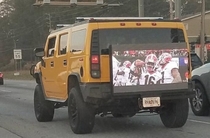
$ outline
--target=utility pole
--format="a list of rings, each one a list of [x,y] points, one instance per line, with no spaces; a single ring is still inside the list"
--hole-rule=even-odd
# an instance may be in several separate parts
[[[173,1],[171,0],[169,1],[170,9],[169,13],[170,11],[170,20],[173,20]]]
[[[201,19],[201,32],[200,37],[201,35],[200,40],[201,44],[200,49],[200,57],[203,63],[205,62],[204,55],[205,40],[205,0],[202,0],[202,4]]]
[[[48,15],[47,19],[49,26],[49,32],[53,31],[52,30],[52,27],[51,14],[46,13],[47,17]]]
[[[138,0],[138,11],[139,17],[144,17],[144,0]]]
[[[15,36],[12,37],[14,45],[14,50],[17,48],[16,41],[14,37]],[[17,73],[17,60],[15,59],[14,58],[15,70]]]
[[[181,0],[174,0],[175,4],[175,18],[177,18],[181,20]]]

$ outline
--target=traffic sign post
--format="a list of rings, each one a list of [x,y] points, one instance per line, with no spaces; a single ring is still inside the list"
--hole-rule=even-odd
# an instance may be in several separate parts
[[[20,49],[14,49],[14,56],[15,68],[16,72],[17,70],[17,60],[20,60],[20,70],[21,68],[22,53],[22,50]]]
[[[20,49],[14,49],[14,58],[15,60],[20,59],[22,59],[22,50]]]

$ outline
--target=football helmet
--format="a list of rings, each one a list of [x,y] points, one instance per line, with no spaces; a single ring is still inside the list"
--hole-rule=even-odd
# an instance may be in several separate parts
[[[134,65],[137,67],[141,67],[145,64],[144,63],[142,60],[138,59],[134,62]]]
[[[128,61],[124,61],[123,66],[129,68],[130,68],[131,64],[131,62],[127,60]]]
[[[154,71],[156,63],[158,60],[157,56],[154,54],[150,54],[146,57],[145,61],[145,65],[147,66],[145,66],[147,71],[150,72]]]
[[[172,57],[172,55],[168,53],[162,53],[159,58],[159,64],[162,65],[167,63],[171,61]]]

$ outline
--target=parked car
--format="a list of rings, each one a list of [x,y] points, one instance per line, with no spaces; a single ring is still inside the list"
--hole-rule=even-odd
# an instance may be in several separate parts
[[[191,52],[191,62],[192,70],[193,70],[203,65],[202,61],[201,60],[197,54],[193,52]]]
[[[4,83],[3,74],[4,73],[0,72],[0,85],[3,85]]]
[[[202,67],[197,68],[192,71],[192,80],[195,81],[195,96],[192,98],[190,98],[191,108],[193,112],[196,116],[205,116],[209,115],[210,109],[210,63],[207,63],[201,66]]]

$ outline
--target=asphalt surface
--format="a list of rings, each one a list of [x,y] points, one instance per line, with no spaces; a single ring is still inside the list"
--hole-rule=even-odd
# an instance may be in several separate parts
[[[0,138],[84,138],[126,138],[210,138],[210,116],[202,117],[195,116],[190,109],[189,116],[187,122],[184,127],[180,128],[176,128],[172,129],[164,127],[160,119],[159,115],[147,113],[142,114],[138,114],[131,118],[114,118],[110,115],[103,117],[96,116],[95,125],[92,133],[90,134],[80,135],[74,134],[71,130],[69,125],[68,118],[67,108],[56,109],[54,119],[52,122],[41,123],[37,121],[34,114],[33,105],[33,93],[35,85],[36,85],[34,81],[22,81],[6,80],[4,85],[0,87]]]

